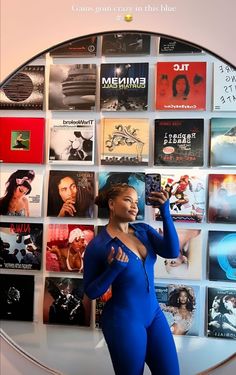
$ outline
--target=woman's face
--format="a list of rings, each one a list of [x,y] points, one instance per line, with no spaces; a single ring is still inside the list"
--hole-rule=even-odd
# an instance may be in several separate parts
[[[218,298],[214,299],[212,303],[212,307],[216,310],[218,310],[220,305],[220,299],[216,299]]]
[[[180,304],[186,304],[188,300],[188,297],[186,292],[185,291],[181,291],[179,297]]]
[[[115,198],[110,200],[109,202],[111,213],[113,217],[115,216],[120,219],[119,220],[127,222],[136,220],[136,218],[138,211],[138,198],[137,193],[134,189],[130,188],[126,189],[120,193],[120,195]]]
[[[17,198],[19,199],[25,195],[29,192],[29,189],[26,187],[22,185],[18,185],[16,188],[13,196],[15,197],[13,198]]]
[[[186,83],[184,78],[179,78],[181,79],[178,79],[176,83],[176,87],[177,95],[184,95],[185,93],[186,87]]]
[[[224,306],[226,310],[232,310],[233,308],[233,302],[229,299],[227,300],[222,301],[224,302]]]

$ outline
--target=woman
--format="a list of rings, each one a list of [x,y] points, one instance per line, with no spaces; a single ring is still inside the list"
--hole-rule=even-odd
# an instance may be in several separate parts
[[[113,364],[115,375],[139,375],[143,373],[145,361],[149,367],[153,375],[179,375],[179,369],[177,356],[172,334],[157,301],[154,286],[154,276],[153,267],[157,256],[177,258],[179,251],[178,238],[169,211],[168,193],[164,190],[152,193],[149,199],[153,205],[159,204],[163,220],[163,237],[147,224],[141,223],[134,223],[138,212],[138,198],[136,190],[131,186],[122,183],[113,185],[97,197],[95,201],[99,207],[106,207],[109,212],[109,222],[87,246],[84,258],[84,291],[90,299],[100,298],[112,284],[112,296],[105,305],[102,315],[101,326],[106,340]]]
[[[181,288],[176,289],[171,292],[169,297],[168,306],[161,304],[162,310],[164,311],[171,312],[173,316],[174,320],[171,326],[171,332],[175,335],[184,335],[188,332],[191,327],[193,319],[195,301],[193,296],[188,289],[184,287],[179,287]]]
[[[179,74],[173,79],[172,86],[173,98],[181,100],[185,100],[187,99],[190,92],[190,86],[186,75],[184,74]]]
[[[225,337],[230,337],[236,339],[236,296],[234,295],[225,295],[223,298],[223,302],[224,306],[227,311],[227,312],[223,314],[222,319],[222,332],[224,333]]]
[[[31,183],[35,176],[34,171],[30,170],[18,170],[11,174],[6,184],[6,189],[4,197],[0,198],[0,215],[19,216],[30,216],[29,209],[29,204],[26,195],[30,194],[31,190]]]

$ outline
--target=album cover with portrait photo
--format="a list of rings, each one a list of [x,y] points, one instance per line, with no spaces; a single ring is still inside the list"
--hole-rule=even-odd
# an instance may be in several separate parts
[[[44,139],[45,123],[45,119],[41,118],[3,117],[0,120],[0,139],[4,140],[1,142],[0,155],[0,162],[7,163],[29,163],[40,164],[44,162]]]
[[[0,222],[0,269],[6,269],[25,270],[23,271],[32,270],[41,270],[42,254],[43,228],[43,224],[39,223],[5,222]]]
[[[0,174],[0,215],[19,217],[41,217],[42,213],[42,201],[43,179],[43,171],[36,169],[17,169],[10,167],[6,167],[5,165],[1,167]]]
[[[207,321],[206,332],[208,337],[211,337],[227,339],[236,339],[236,323],[235,319],[236,297],[236,292],[235,288],[225,288],[221,287],[215,288],[210,286],[207,290]]]
[[[204,120],[192,118],[186,119],[176,119],[155,119],[154,142],[154,165],[173,166],[182,166],[186,167],[191,166],[203,166],[203,149],[204,127]]]
[[[170,259],[166,259],[159,256],[157,258],[157,262],[155,263],[154,270],[155,278],[183,279],[188,280],[201,280],[202,274],[202,235],[200,229],[195,229],[179,228],[178,226],[177,231],[180,247],[180,253],[178,258]],[[162,228],[157,228],[157,230],[162,236],[163,232]]]
[[[129,111],[146,111],[148,108],[148,85],[149,63],[141,62],[143,63],[105,63],[101,64],[100,73],[100,111],[118,111],[122,112]]]
[[[95,119],[50,119],[50,130],[49,153],[48,159],[49,163],[58,164],[65,164],[90,165],[94,164],[94,146],[95,124]]]
[[[109,34],[104,34],[102,38],[102,54],[106,56],[126,56],[130,55],[133,56],[149,54],[150,52],[150,39],[151,41],[150,35],[142,33],[132,33],[121,32],[117,33]]]
[[[4,320],[19,321],[26,321],[31,322],[33,321],[34,305],[34,275],[27,275],[5,274],[0,274],[0,307],[1,305],[0,314],[0,319]]]
[[[202,222],[205,216],[206,206],[206,200],[205,196],[206,192],[206,176],[202,173],[198,173],[200,172],[194,174],[187,170],[182,170],[177,172],[168,174],[161,174],[161,184],[163,188],[169,193],[170,211],[172,217],[174,221],[180,222],[193,223],[198,223]],[[160,221],[162,220],[161,215],[159,208],[154,208],[154,216],[155,220]]]
[[[78,110],[84,110],[91,111],[95,110],[96,82],[96,64],[56,64],[50,65],[49,86],[49,110],[69,111]]]
[[[212,118],[210,121],[211,128],[210,129],[210,166],[214,167],[227,166],[232,167],[236,167],[236,118],[224,118]]]
[[[230,231],[209,231],[208,236],[208,268],[209,280],[218,281],[223,281],[236,282],[236,246],[235,248],[236,240],[236,232]]]
[[[163,284],[159,283],[155,284],[155,288],[157,299],[162,310],[166,318],[173,335],[199,336],[200,318],[200,287],[196,285],[172,284]]]
[[[0,109],[9,110],[43,110],[44,100],[45,71],[45,67],[40,65],[28,65],[23,68],[9,80],[0,89]]]
[[[94,214],[94,207],[95,183],[94,179],[95,173],[91,171],[80,171],[80,172],[69,170],[49,170],[48,196],[47,211],[47,216],[56,216],[62,218],[77,217],[92,218]]]
[[[209,174],[208,187],[208,222],[213,223],[225,223],[232,224],[236,223],[236,174]]]
[[[156,65],[156,110],[183,111],[193,111],[197,110],[202,111],[206,109],[206,62],[200,62],[189,61],[185,62],[158,62]]]
[[[91,300],[84,294],[83,285],[83,279],[79,278],[63,277],[46,277],[44,285],[43,319],[44,324],[72,325],[79,326],[89,326],[91,317]]]
[[[74,224],[48,224],[47,229],[46,259],[46,270],[51,272],[74,272],[79,274],[83,274],[84,264],[84,253],[89,242],[93,239],[94,235],[94,225]]]
[[[102,120],[101,143],[101,165],[134,165],[147,166],[149,159],[149,119],[131,118],[105,118]]]
[[[64,43],[61,45],[57,47],[50,50],[50,55],[53,57],[66,57],[64,58],[71,57],[92,57],[96,56],[97,46],[97,37],[95,36],[90,36],[92,37],[84,38],[80,38],[76,40],[72,41],[68,43]]]
[[[112,185],[119,184],[126,184],[130,185],[136,189],[138,196],[138,212],[136,220],[143,220],[145,212],[145,182],[144,178],[146,173],[124,172],[99,172],[98,177],[98,190],[100,194],[110,188]],[[98,218],[108,218],[109,214],[107,208],[98,207]]]

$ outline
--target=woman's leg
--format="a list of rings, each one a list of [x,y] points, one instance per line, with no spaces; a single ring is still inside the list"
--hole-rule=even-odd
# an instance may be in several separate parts
[[[133,317],[130,317],[130,320],[123,321],[118,323],[114,323],[114,324],[110,322],[103,324],[103,333],[108,346],[113,365],[114,370],[116,375],[143,375],[146,353],[146,347],[147,339],[146,330],[139,322],[135,321],[131,321]]]
[[[177,354],[175,345],[173,337],[166,319],[162,311],[158,311],[152,323],[147,330],[147,354],[146,361],[151,371],[152,375],[179,375],[179,367]]]

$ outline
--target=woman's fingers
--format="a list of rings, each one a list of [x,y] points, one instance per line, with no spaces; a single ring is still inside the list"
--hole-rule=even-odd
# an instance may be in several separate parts
[[[108,256],[107,260],[109,264],[114,260],[114,258],[122,262],[126,262],[125,263],[129,261],[129,259],[127,255],[122,249],[123,248],[119,247],[118,248],[116,255],[115,256],[115,251],[114,247],[111,247],[111,250]]]
[[[127,255],[122,249],[123,248],[119,247],[116,255],[116,259],[123,262],[128,262],[129,259]]]
[[[113,261],[114,257],[115,251],[114,247],[111,247],[111,250],[108,256],[107,260],[109,264]]]

